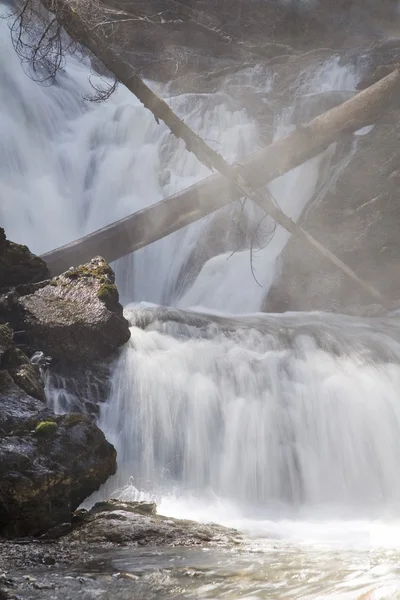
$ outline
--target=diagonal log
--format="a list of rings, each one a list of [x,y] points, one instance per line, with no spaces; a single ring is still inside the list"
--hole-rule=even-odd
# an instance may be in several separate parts
[[[163,120],[174,135],[184,140],[187,148],[205,165],[218,171],[226,180],[223,185],[214,175],[212,184],[223,189],[208,190],[207,194],[225,190],[222,198],[214,199],[214,204],[207,203],[207,212],[200,206],[198,193],[191,191],[191,196],[197,198],[197,207],[180,204],[180,209],[173,220],[175,230],[218,208],[217,201],[223,205],[232,200],[234,196],[248,196],[287,230],[309,243],[332,262],[348,276],[376,299],[382,300],[379,292],[361,279],[345,264],[284,214],[278,207],[274,206],[268,193],[261,194],[254,191],[269,181],[316,155],[339,137],[342,133],[354,131],[374,120],[378,112],[390,101],[394,91],[399,88],[400,70],[397,69],[373,86],[363,91],[345,103],[318,117],[291,135],[277,142],[258,154],[240,171],[229,165],[221,155],[211,148],[172,111],[166,102],[157,96],[138,76],[131,65],[116,52],[110,48],[96,26],[90,26],[84,16],[79,15],[79,4],[68,0],[42,0],[42,4],[49,10],[55,13],[59,21],[74,40],[85,46],[152,112],[157,120]],[[59,270],[61,257],[71,256],[78,248],[91,248],[91,255],[101,253],[107,260],[112,260],[100,245],[95,248],[94,239],[96,234],[92,234],[89,238],[43,256],[53,274]],[[125,239],[130,241],[130,246],[123,250],[125,254],[136,249],[132,233],[125,235]],[[106,239],[108,247],[112,246],[110,234],[112,228],[102,229],[99,235]],[[158,231],[147,244],[168,234],[164,228],[163,232]],[[194,213],[194,218],[188,221],[188,213]],[[76,256],[73,263],[84,262]],[[139,215],[143,223],[144,215],[142,210]],[[123,221],[118,223],[120,235]],[[160,209],[160,202],[153,209]],[[176,204],[177,195],[173,197]],[[134,214],[130,222],[134,221]]]

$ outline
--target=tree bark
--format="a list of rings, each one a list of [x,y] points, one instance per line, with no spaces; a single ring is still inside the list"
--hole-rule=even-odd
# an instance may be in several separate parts
[[[158,204],[137,214],[135,223],[135,214],[118,223],[115,230],[121,237],[123,228],[130,224],[130,231],[125,231],[125,255],[180,228],[238,197],[247,196],[257,203],[283,227],[312,245],[352,279],[366,290],[376,299],[382,300],[379,292],[362,280],[347,266],[289,218],[273,204],[267,192],[262,195],[253,191],[317,154],[337,139],[342,133],[355,131],[365,125],[370,124],[399,87],[400,73],[399,68],[370,88],[363,91],[343,104],[318,117],[294,133],[271,145],[249,160],[243,169],[235,169],[226,162],[223,157],[211,148],[176,115],[165,102],[155,94],[135,73],[133,67],[107,45],[107,41],[99,33],[98,28],[89,25],[79,14],[79,3],[72,3],[67,0],[42,0],[43,5],[55,14],[72,38],[88,48],[154,115],[157,120],[163,120],[174,135],[184,140],[187,148],[205,165],[218,171],[226,180],[223,184],[216,175],[209,179],[207,192],[203,186],[201,204],[197,191],[189,190],[189,197],[193,201],[184,206],[181,194],[180,207],[176,206],[178,194],[173,197],[175,209],[169,217],[165,209],[166,203],[172,204],[170,199]],[[91,255],[100,253],[110,261],[118,257],[108,257],[104,249],[112,247],[112,227],[107,227],[97,234],[103,241],[103,246],[96,245],[94,233],[84,240],[43,256],[53,273],[59,271],[61,257],[77,256],[78,248],[90,249]],[[137,241],[137,219],[145,219],[144,214],[155,216],[155,211],[166,216],[161,219],[162,226],[139,245]],[[208,194],[223,193],[220,197],[204,202],[204,191]],[[155,221],[150,219],[153,229]]]

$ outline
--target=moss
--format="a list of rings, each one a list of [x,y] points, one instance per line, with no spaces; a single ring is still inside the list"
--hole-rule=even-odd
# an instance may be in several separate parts
[[[63,424],[67,427],[69,428],[82,423],[82,422],[86,423],[88,418],[84,415],[80,413],[70,413],[63,418]]]
[[[53,286],[57,286],[58,284],[57,279],[53,279],[50,281],[50,285]]]
[[[104,302],[110,301],[118,301],[119,297],[118,292],[116,285],[107,283],[103,283],[98,290],[97,295],[100,300]]]
[[[54,421],[46,420],[48,421],[43,421],[37,424],[35,428],[35,435],[41,437],[47,437],[53,435],[57,429],[57,423]]]
[[[77,279],[79,277],[93,277],[98,279],[101,281],[106,281],[107,278],[113,276],[112,268],[108,265],[104,263],[96,266],[92,265],[82,265],[78,267],[69,269],[63,276],[73,279]]]

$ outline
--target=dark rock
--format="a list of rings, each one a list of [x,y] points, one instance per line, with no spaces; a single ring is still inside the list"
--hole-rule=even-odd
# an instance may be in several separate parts
[[[20,349],[13,346],[13,332],[6,324],[0,325],[0,368],[3,374],[0,381],[0,397],[6,393],[15,393],[15,387],[19,385],[20,391],[17,393],[25,397],[24,391],[28,396],[44,401],[45,397],[44,386],[42,381],[39,367],[31,363],[26,355]],[[4,399],[0,412],[0,424],[8,400]],[[17,385],[9,387],[12,380]],[[14,392],[10,391],[13,387]]]
[[[381,294],[387,310],[400,298],[399,255],[400,249],[398,233],[400,229],[399,193],[400,172],[398,167],[400,160],[400,137],[398,126],[400,111],[394,109],[381,115],[372,131],[358,138],[356,151],[344,166],[336,182],[328,188],[323,198],[319,197],[307,207],[301,222],[302,227],[353,269],[357,275],[374,286]],[[266,298],[264,310],[268,312],[281,312],[293,310],[319,310],[364,314],[372,312],[370,306],[374,300],[365,290],[353,282],[310,246],[292,237],[281,255],[280,274]]]
[[[12,343],[13,333],[9,326],[5,324],[0,324],[0,361],[2,360],[3,356],[10,347]]]
[[[194,546],[210,544],[228,545],[240,542],[240,535],[236,530],[230,529],[214,524],[203,524],[192,521],[169,518],[155,514],[155,507],[154,503],[121,502],[117,500],[97,504],[83,517],[83,523],[65,538],[64,542],[77,542],[81,544],[99,544],[110,543],[131,545],[166,546]]]
[[[400,63],[396,63],[392,64],[386,65],[381,65],[377,67],[372,74],[366,76],[359,82],[357,86],[357,90],[363,90],[372,85],[392,72],[400,67]]]
[[[116,469],[116,452],[112,445],[107,442],[104,435],[85,414],[53,415],[49,411],[45,410],[29,419],[21,419],[17,430],[11,432],[0,440],[0,534],[6,537],[10,537],[42,534],[58,524],[70,521],[72,513],[84,499],[99,488]],[[46,423],[54,423],[51,427],[42,424]]]
[[[21,350],[17,348],[10,348],[5,354],[1,363],[2,367],[8,370],[8,371],[15,383],[17,385],[29,395],[40,400],[45,401],[45,392],[38,365],[33,364]]]
[[[45,409],[45,405],[42,401],[27,394],[26,392],[16,385],[10,374],[5,370],[0,370],[0,434],[8,434],[21,428],[23,432],[27,427],[26,423],[35,418],[42,418],[38,415],[46,415],[51,413]]]
[[[104,259],[97,257],[87,264],[77,268],[73,268],[52,280],[45,286],[31,294],[20,297],[18,303],[20,314],[18,328],[24,332],[23,337],[28,346],[35,349],[41,348],[55,360],[65,364],[87,364],[107,357],[120,346],[127,342],[130,336],[128,323],[123,316],[123,310],[119,302],[118,292],[114,282],[114,273]]]
[[[0,288],[10,288],[17,285],[35,283],[49,278],[50,274],[44,261],[40,258],[32,254],[26,246],[14,243],[7,240],[5,234],[4,229],[0,228]]]

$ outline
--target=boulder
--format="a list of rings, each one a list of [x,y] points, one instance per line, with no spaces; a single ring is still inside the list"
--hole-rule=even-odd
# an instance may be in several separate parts
[[[72,513],[83,500],[99,488],[116,470],[116,452],[113,446],[107,442],[104,435],[96,425],[84,414],[55,415],[45,408],[40,412],[34,411],[38,406],[33,399],[31,405],[24,404],[24,414],[19,417],[16,423],[16,415],[9,420],[6,433],[0,440],[0,535],[11,538],[18,536],[36,536],[45,532],[58,524],[70,521]],[[13,418],[15,427],[10,431]],[[29,418],[29,412],[36,413]]]
[[[87,414],[56,415],[46,407],[44,389],[39,368],[40,356],[34,365],[21,350],[13,344],[13,331],[6,325],[0,325],[0,536],[12,537],[39,534],[58,524],[70,519],[72,513],[84,499],[98,489],[116,469],[116,451],[106,440],[104,435]]]
[[[26,246],[7,241],[4,229],[0,228],[0,289],[5,288],[9,288],[23,284],[29,284],[48,279],[50,275],[45,262],[40,258],[32,254]]]
[[[397,306],[400,295],[400,281],[398,264],[400,248],[398,232],[400,228],[399,191],[400,171],[398,167],[400,159],[400,136],[397,124],[400,116],[400,110],[393,109],[382,114],[372,131],[357,138],[357,149],[344,164],[336,182],[328,186],[324,196],[318,196],[311,201],[301,220],[302,227],[353,269],[358,275],[381,292],[386,309]],[[312,248],[292,236],[280,257],[280,272],[264,303],[264,311],[271,312],[319,310],[355,314],[369,314],[374,299]],[[379,314],[382,307],[375,307],[373,314]]]
[[[32,349],[41,349],[51,356],[56,363],[69,364],[89,364],[107,357],[130,339],[129,323],[124,318],[113,271],[104,259],[98,257],[93,259],[87,264],[71,269],[50,281],[32,293],[21,296],[17,299],[18,317],[17,328],[24,332],[21,339]],[[16,310],[14,301],[13,312]]]

